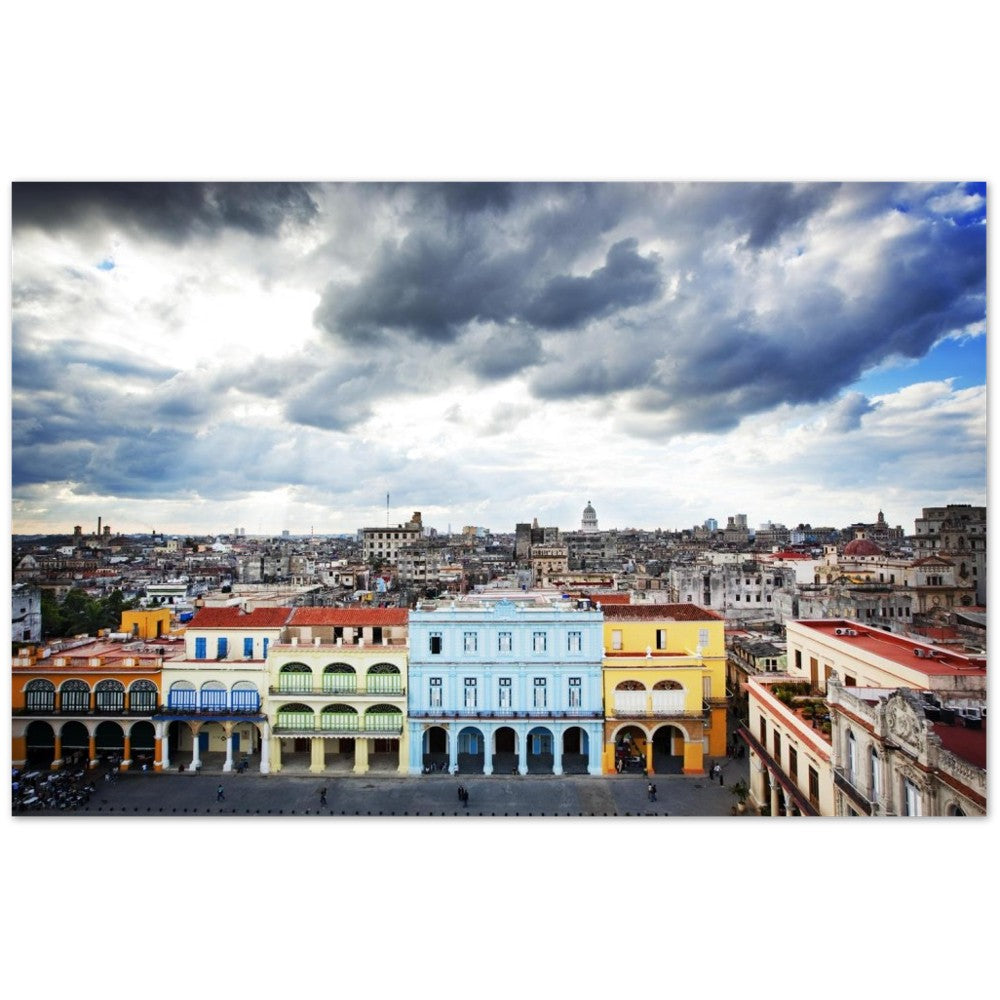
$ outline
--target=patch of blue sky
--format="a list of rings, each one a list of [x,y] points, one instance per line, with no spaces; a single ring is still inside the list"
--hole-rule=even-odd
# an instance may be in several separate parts
[[[109,271],[115,268],[115,263],[113,259],[109,258],[106,258],[96,265],[99,270]]]
[[[890,359],[864,373],[850,388],[870,397],[891,393],[914,383],[952,379],[953,388],[957,390],[987,384],[987,344],[983,326],[976,326],[957,334],[940,339],[925,356],[919,359],[901,358]]]

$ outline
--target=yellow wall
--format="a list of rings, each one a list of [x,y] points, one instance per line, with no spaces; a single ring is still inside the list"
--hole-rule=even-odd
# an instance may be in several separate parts
[[[138,626],[138,636],[146,640],[155,639],[162,635],[170,635],[170,611],[166,608],[151,610],[122,610],[120,632],[132,633],[134,626]],[[159,623],[159,631],[157,627]]]
[[[675,735],[671,751],[684,757],[684,773],[703,774],[705,752],[701,738],[708,737],[708,756],[724,756],[727,747],[725,687],[726,665],[724,621],[713,617],[689,621],[673,621],[665,608],[664,618],[637,621],[606,618],[604,625],[603,687],[605,716],[615,720],[606,725],[603,767],[604,773],[613,773],[615,765],[614,735],[627,725],[643,731],[650,737],[661,726],[670,725],[686,734],[686,739]],[[645,689],[645,712],[632,716],[615,716],[615,693],[619,684],[627,680],[639,681]],[[655,684],[672,680],[684,688],[683,706],[676,715],[661,712],[654,714],[652,694]],[[695,718],[701,713],[705,695],[704,682],[709,681],[708,695],[711,703],[708,727]],[[658,629],[666,629],[666,649],[656,649]],[[708,629],[708,640],[699,653],[698,646],[701,629]],[[614,634],[621,631],[620,649],[615,650]],[[635,740],[644,753],[646,739]]]

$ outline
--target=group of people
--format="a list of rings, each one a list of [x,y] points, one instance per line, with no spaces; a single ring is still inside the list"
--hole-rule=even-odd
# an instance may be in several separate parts
[[[469,792],[465,787],[460,785],[458,788],[458,799],[462,802],[463,808],[468,808]]]
[[[727,758],[735,759],[744,757],[746,748],[744,743],[734,736],[727,745]]]
[[[92,780],[87,780],[88,775],[85,769],[65,770],[51,772],[31,771],[25,772],[15,767],[12,771],[12,806],[14,812],[35,811],[55,809],[74,809],[87,804],[97,788]]]

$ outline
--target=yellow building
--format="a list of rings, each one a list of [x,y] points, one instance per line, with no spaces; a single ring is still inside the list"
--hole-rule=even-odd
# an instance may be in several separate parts
[[[147,640],[153,640],[169,634],[171,630],[171,615],[168,607],[142,610],[124,610],[121,614],[121,632],[131,634],[136,638]]]
[[[704,774],[704,756],[724,756],[727,749],[724,618],[692,604],[610,605],[604,607],[603,683],[605,714],[603,773],[644,767],[647,773]]]

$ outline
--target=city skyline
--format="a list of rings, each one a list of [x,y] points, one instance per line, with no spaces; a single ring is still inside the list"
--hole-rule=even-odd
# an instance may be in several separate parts
[[[884,515],[907,530],[925,506],[986,502],[985,185],[856,183],[178,184],[17,184],[13,188],[12,520],[14,533],[66,532],[101,518],[116,531],[218,534],[243,526],[248,534],[337,534],[406,521],[415,509],[438,531],[474,523],[500,533],[527,519],[573,531],[590,500],[603,528],[678,529],[744,512],[749,522],[842,526]]]

